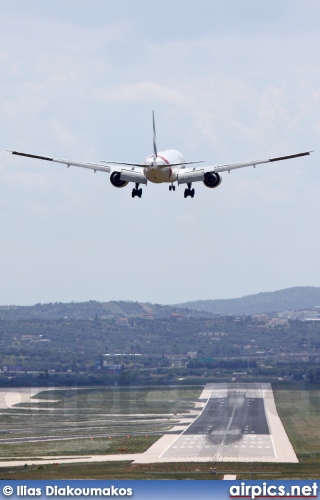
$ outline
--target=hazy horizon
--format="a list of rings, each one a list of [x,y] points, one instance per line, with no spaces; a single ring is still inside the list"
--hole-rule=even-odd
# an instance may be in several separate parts
[[[221,297],[213,299],[211,298],[201,298],[192,300],[188,300],[181,302],[178,301],[174,303],[163,303],[148,301],[144,301],[133,299],[123,299],[119,298],[104,300],[89,299],[85,301],[60,301],[60,300],[48,302],[40,302],[29,304],[0,304],[0,307],[30,307],[34,306],[38,304],[44,305],[50,303],[76,303],[74,304],[89,302],[99,302],[103,303],[112,302],[123,302],[144,303],[157,304],[165,306],[173,306],[182,304],[186,304],[190,302],[203,301],[213,301],[239,299],[252,296],[263,294],[278,292],[288,290],[295,288],[320,288],[320,287],[308,286],[294,286],[289,288],[273,290],[261,291],[254,293],[241,296],[233,297]]]

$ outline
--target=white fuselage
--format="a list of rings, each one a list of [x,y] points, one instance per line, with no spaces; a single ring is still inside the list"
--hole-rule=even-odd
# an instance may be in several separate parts
[[[155,183],[162,183],[166,182],[171,183],[177,180],[178,173],[183,166],[184,161],[185,161],[183,156],[180,152],[176,150],[170,149],[158,153],[156,158],[152,155],[146,158],[145,162],[144,174],[148,181]],[[175,164],[178,166],[169,166]]]

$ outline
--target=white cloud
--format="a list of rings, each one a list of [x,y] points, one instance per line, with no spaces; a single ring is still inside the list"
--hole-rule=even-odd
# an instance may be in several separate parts
[[[178,105],[187,105],[187,97],[183,96],[182,93],[175,89],[154,83],[150,81],[144,81],[132,84],[122,84],[109,88],[97,90],[96,97],[104,101],[117,102],[143,102],[155,100],[169,104]]]

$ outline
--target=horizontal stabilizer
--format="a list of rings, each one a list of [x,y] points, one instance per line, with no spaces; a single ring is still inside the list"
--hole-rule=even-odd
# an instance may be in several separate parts
[[[107,161],[101,160],[102,164],[103,163],[114,165],[121,165],[137,167],[145,168],[149,166],[151,166],[150,165],[143,163],[144,164],[138,163],[129,163],[123,162]],[[171,167],[184,165],[199,164],[204,162],[204,160],[201,161],[187,162],[174,163],[170,163],[162,165],[158,165],[158,167]]]

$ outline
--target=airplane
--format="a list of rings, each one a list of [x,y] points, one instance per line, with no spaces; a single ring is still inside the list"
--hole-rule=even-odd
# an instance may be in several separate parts
[[[169,183],[169,191],[175,191],[175,185],[186,184],[187,186],[184,192],[184,198],[190,197],[193,198],[195,194],[195,189],[191,187],[193,183],[202,181],[207,188],[216,188],[221,184],[222,180],[221,172],[230,172],[235,169],[251,166],[256,167],[256,165],[284,160],[310,155],[311,151],[279,157],[262,160],[255,160],[246,162],[212,166],[200,167],[196,166],[190,167],[188,166],[203,163],[205,161],[198,161],[186,162],[182,154],[178,150],[170,149],[158,152],[156,140],[155,115],[153,110],[152,114],[153,132],[153,154],[149,155],[143,163],[132,163],[109,161],[102,161],[99,163],[88,163],[77,161],[61,159],[8,150],[7,151],[15,155],[59,163],[68,165],[67,167],[73,166],[90,169],[95,172],[98,171],[110,173],[110,181],[113,186],[117,188],[122,188],[128,185],[130,182],[136,184],[132,191],[132,198],[138,197],[141,198],[142,194],[142,189],[139,185],[146,185],[148,181],[156,184]]]

